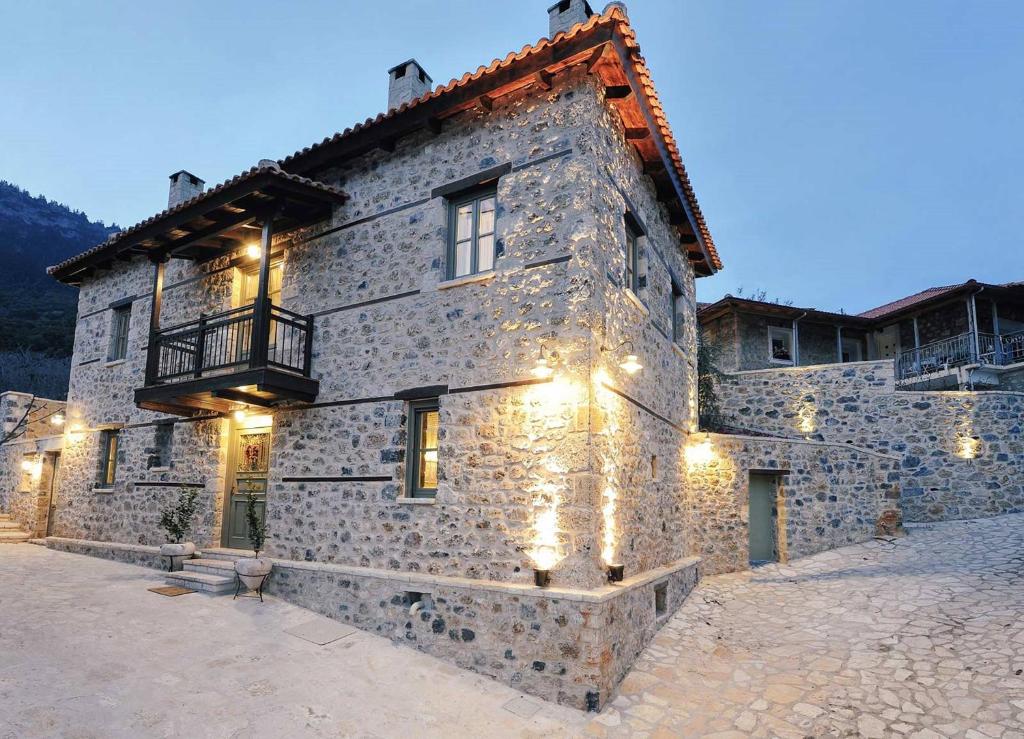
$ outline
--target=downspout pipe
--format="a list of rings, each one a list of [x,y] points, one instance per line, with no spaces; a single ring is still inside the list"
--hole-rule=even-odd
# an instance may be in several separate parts
[[[801,315],[794,319],[792,323],[793,341],[793,367],[799,366],[800,362],[799,335],[799,321],[803,319],[807,314],[807,311],[803,311]]]
[[[983,285],[969,295],[968,304],[969,318],[972,330],[973,354],[974,363],[981,364],[979,332],[975,297],[985,290]],[[973,373],[976,368],[973,367],[967,370],[968,390],[974,391]]]

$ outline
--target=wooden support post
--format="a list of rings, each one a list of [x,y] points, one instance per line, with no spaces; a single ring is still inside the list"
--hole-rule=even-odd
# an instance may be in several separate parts
[[[837,363],[843,363],[842,346],[842,326],[838,325],[836,328],[836,343],[837,359]]]
[[[159,330],[165,270],[165,261],[161,259],[154,262],[154,274],[152,288],[150,326],[147,353],[145,384],[149,385],[154,383],[158,372],[159,358],[159,346],[157,335]]]
[[[269,212],[263,220],[260,248],[260,257],[257,294],[253,307],[252,334],[250,344],[249,367],[254,368],[266,366],[269,341],[270,321],[269,283],[270,275],[270,253],[273,234],[273,224],[274,214]]]
[[[799,339],[799,318],[793,320],[792,324],[793,346],[793,367],[799,366],[800,362]]]

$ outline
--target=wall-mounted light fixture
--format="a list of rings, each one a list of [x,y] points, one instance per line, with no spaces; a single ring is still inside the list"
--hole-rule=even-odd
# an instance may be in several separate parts
[[[712,462],[714,458],[714,451],[709,433],[705,431],[703,439],[689,444],[685,450],[685,456],[688,465],[692,467],[703,466]]]
[[[233,411],[233,417],[236,422],[241,423],[245,421],[247,417],[247,412],[245,408],[240,408]]]
[[[260,245],[253,243],[249,243],[245,248],[245,254],[248,258],[253,259],[259,259],[262,251]]]
[[[608,582],[613,583],[621,582],[624,578],[624,564],[609,564],[607,567]]]
[[[535,366],[530,373],[539,379],[549,379],[554,373],[554,368],[559,364],[559,356],[557,352],[548,348],[546,344],[542,343],[540,347],[537,361]]]
[[[622,361],[619,362],[618,366],[631,375],[636,374],[639,370],[643,369],[643,365],[640,363],[633,347],[632,341],[627,339],[616,347],[610,348],[604,346],[600,347],[602,352],[616,352],[628,346],[628,351],[623,357]]]
[[[958,436],[956,454],[961,458],[967,460],[972,460],[976,458],[980,455],[981,439],[977,436],[973,436],[965,434]]]
[[[61,413],[57,413],[50,417],[50,423],[55,426],[63,426],[65,422],[65,416]]]

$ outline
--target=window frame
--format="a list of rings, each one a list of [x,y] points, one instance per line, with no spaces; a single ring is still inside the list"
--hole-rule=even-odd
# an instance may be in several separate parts
[[[406,497],[432,499],[436,497],[437,487],[431,488],[420,488],[417,483],[420,476],[420,454],[431,449],[421,447],[421,418],[427,414],[432,412],[437,414],[438,427],[438,446],[432,449],[439,455],[440,435],[440,406],[438,398],[429,398],[409,402],[407,417],[406,472]],[[439,468],[439,458],[437,463]]]
[[[445,275],[448,280],[460,279],[495,271],[498,256],[497,241],[497,220],[498,214],[497,179],[455,194],[447,199],[448,216],[447,233],[447,254]],[[473,205],[470,229],[470,270],[464,274],[457,274],[457,264],[456,251],[458,232],[458,220],[457,216],[459,209],[469,204]],[[494,213],[492,231],[484,234],[479,233],[480,203],[489,198],[494,198]],[[479,238],[491,236],[493,250],[490,267],[483,270],[479,268]]]
[[[768,330],[768,358],[770,363],[790,366],[794,365],[793,357],[794,353],[794,339],[792,327],[786,327],[769,325]],[[776,359],[774,355],[773,346],[773,336],[777,331],[788,336],[788,344],[790,359]]]
[[[112,489],[116,481],[117,463],[117,456],[119,449],[120,429],[105,429],[100,431],[100,452],[99,467],[95,487],[103,489]]]
[[[863,356],[864,352],[862,343],[860,339],[856,337],[852,337],[842,336],[840,339],[841,363],[850,363],[863,361]],[[851,358],[848,360],[842,357],[848,353]],[[847,347],[851,347],[857,351],[851,351]],[[856,358],[853,357],[856,353]]]
[[[108,347],[107,361],[110,362],[122,360],[127,358],[128,341],[130,329],[131,315],[131,302],[123,305],[115,306],[112,309]]]
[[[624,251],[625,266],[624,279],[625,287],[638,297],[640,296],[640,255],[641,239],[646,235],[635,217],[627,211],[624,217],[625,234]]]
[[[682,345],[685,324],[679,317],[684,314],[680,310],[680,302],[685,303],[685,294],[681,286],[673,279],[671,283],[670,303],[671,311],[671,339],[674,344],[681,347]]]

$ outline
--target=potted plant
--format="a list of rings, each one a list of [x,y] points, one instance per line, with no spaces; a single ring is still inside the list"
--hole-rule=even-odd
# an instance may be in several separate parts
[[[246,494],[246,518],[248,530],[248,537],[255,554],[254,558],[243,557],[235,561],[235,569],[240,582],[249,590],[255,590],[262,602],[262,593],[263,585],[272,568],[272,560],[259,557],[266,535],[266,528],[264,522],[257,512],[258,499],[252,489],[247,489]]]
[[[182,569],[182,564],[184,560],[192,557],[196,550],[195,544],[184,540],[188,535],[192,527],[192,523],[198,506],[197,502],[199,491],[195,489],[183,490],[176,503],[168,505],[161,512],[160,525],[167,533],[168,543],[163,544],[160,549],[161,555],[168,557],[170,561],[169,571],[176,571]]]

